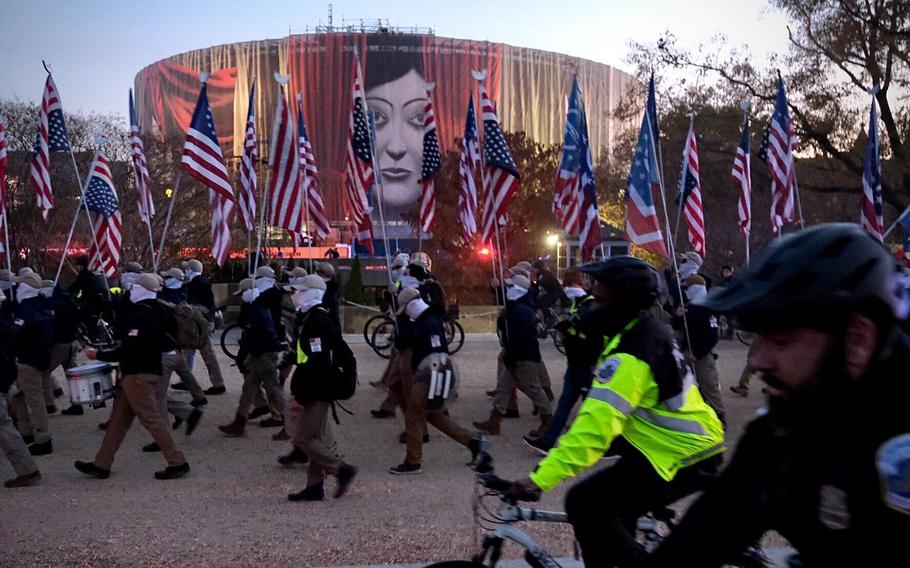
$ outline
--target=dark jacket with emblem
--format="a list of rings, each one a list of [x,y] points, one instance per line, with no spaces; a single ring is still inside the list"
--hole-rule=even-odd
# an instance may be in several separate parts
[[[241,306],[241,311],[238,322],[243,328],[239,346],[237,361],[242,363],[247,355],[260,356],[270,352],[278,352],[282,351],[281,339],[277,332],[270,307],[261,294],[256,300],[249,304],[245,303]]]
[[[701,359],[711,354],[718,341],[718,326],[715,314],[702,306],[685,303],[686,313],[685,319],[681,316],[674,316],[672,323],[673,327],[681,332],[681,347],[685,350],[690,350],[695,359]],[[686,333],[686,327],[685,323],[688,327],[688,333]]]
[[[295,346],[297,353],[297,366],[292,376],[290,389],[292,395],[298,403],[303,404],[314,401],[332,401],[329,381],[334,380],[336,375],[332,367],[334,352],[343,339],[323,306],[316,306],[305,312],[300,319],[296,335]]]
[[[125,375],[147,374],[162,375],[162,354],[175,349],[175,322],[168,308],[155,299],[149,299],[123,306],[119,312],[115,327],[117,346],[98,350],[97,360],[112,362],[119,362],[121,371]]]
[[[517,300],[507,302],[504,314],[497,320],[497,324],[503,347],[503,361],[509,368],[519,361],[541,361],[537,329],[537,317],[534,298],[528,293]]]
[[[903,512],[888,508],[883,500],[884,488],[876,466],[876,453],[887,440],[910,433],[910,339],[901,332],[895,332],[882,357],[859,382],[829,395],[819,395],[812,411],[772,402],[768,413],[749,424],[730,463],[718,479],[689,510],[680,525],[660,547],[655,557],[654,567],[686,566],[719,567],[767,531],[776,530],[799,551],[802,564],[808,568],[900,566],[906,564],[906,542],[910,532],[910,509]]]
[[[447,344],[442,319],[433,308],[428,308],[413,321],[413,335],[411,365],[412,371],[416,371],[421,361],[431,353],[447,353]]]
[[[211,319],[214,315],[214,311],[215,307],[212,286],[208,278],[203,274],[199,274],[187,283],[185,287],[186,293],[186,301],[191,304],[203,306],[207,311],[206,316]]]
[[[19,363],[25,364],[42,371],[49,368],[53,343],[53,316],[49,299],[40,296],[21,301],[15,309],[12,323],[13,341],[13,350]]]
[[[59,344],[71,343],[76,340],[80,321],[78,307],[70,294],[61,288],[55,286],[51,300],[51,305],[53,312],[53,344]]]

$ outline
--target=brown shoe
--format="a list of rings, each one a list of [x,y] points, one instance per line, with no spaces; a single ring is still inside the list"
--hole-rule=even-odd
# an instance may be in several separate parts
[[[242,437],[244,434],[247,418],[237,413],[233,422],[229,424],[218,426],[219,430],[229,437]]]
[[[4,482],[4,488],[18,488],[36,485],[41,481],[41,473],[37,470],[29,474],[22,475]]]
[[[539,427],[535,429],[530,431],[528,435],[529,437],[536,438],[542,437],[547,431],[552,421],[552,414],[540,415],[540,422]]]
[[[737,385],[730,386],[731,391],[738,395],[742,397],[747,397],[748,395],[749,389],[745,387]]]
[[[492,409],[490,415],[487,421],[483,422],[473,422],[473,426],[482,432],[492,435],[499,435],[501,432],[501,423],[504,415],[495,409]]]

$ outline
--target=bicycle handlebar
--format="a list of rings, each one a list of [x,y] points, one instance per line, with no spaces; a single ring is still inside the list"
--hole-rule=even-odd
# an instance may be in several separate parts
[[[502,479],[495,475],[492,460],[492,456],[483,450],[478,456],[472,468],[477,472],[477,477],[478,483],[484,487],[500,494],[502,498],[513,502],[517,501],[536,502],[540,500],[541,496],[540,492],[526,491],[517,496],[511,495],[510,490],[513,485],[512,481]]]

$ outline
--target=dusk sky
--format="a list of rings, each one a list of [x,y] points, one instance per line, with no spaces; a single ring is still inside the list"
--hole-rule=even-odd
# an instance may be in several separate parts
[[[0,20],[0,98],[19,98],[38,102],[44,79],[41,58],[50,62],[66,110],[126,114],[127,93],[137,72],[146,65],[175,54],[212,45],[286,36],[289,28],[297,33],[327,22],[328,2],[278,0],[257,2],[225,0],[131,2],[107,0],[24,1],[0,0],[3,16]],[[412,2],[403,0],[369,1],[333,1],[335,26],[385,18],[394,26],[432,27],[439,36],[487,40],[569,54],[631,70],[625,61],[630,40],[654,42],[665,29],[674,32],[684,46],[694,47],[717,33],[724,33],[733,43],[748,45],[756,58],[763,59],[768,53],[787,49],[786,19],[763,0],[747,0],[723,3],[709,0],[622,2],[590,0],[559,2],[544,0],[500,1],[469,0]]]

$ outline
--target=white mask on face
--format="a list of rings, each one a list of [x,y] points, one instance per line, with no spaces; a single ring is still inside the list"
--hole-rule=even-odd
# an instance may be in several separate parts
[[[255,278],[255,286],[261,293],[275,286],[275,279],[270,277]]]
[[[698,284],[688,286],[685,290],[686,296],[689,302],[695,302],[700,300],[707,296],[707,291],[706,286]]]
[[[138,273],[123,273],[121,276],[121,286],[128,291],[138,278],[139,274]]]
[[[51,298],[53,293],[53,287],[44,287],[40,289],[39,288],[38,293],[39,295],[45,298]]]
[[[407,288],[418,288],[420,284],[419,280],[409,275],[404,275],[400,281],[402,289]]]
[[[566,295],[570,300],[574,300],[581,297],[584,297],[587,293],[584,289],[572,285],[563,289]]]
[[[241,297],[242,301],[249,304],[256,300],[261,293],[259,289],[255,288],[250,288],[252,289],[247,289],[242,292]]]
[[[404,268],[398,267],[391,270],[391,277],[393,283],[398,283],[402,278],[404,274]]]
[[[188,282],[190,281],[194,278],[202,274],[188,269],[186,271],[185,269],[187,283]]]
[[[429,305],[424,302],[421,298],[417,298],[406,305],[405,310],[406,315],[412,320],[416,320],[423,312],[429,309]]]
[[[165,281],[165,286],[169,289],[180,289],[183,285],[182,281],[176,278],[167,278]]]
[[[506,296],[508,300],[514,301],[519,299],[528,293],[527,289],[515,285],[511,285],[507,290]]]
[[[135,303],[150,299],[154,299],[157,297],[157,293],[149,290],[138,284],[133,284],[130,289],[130,302]]]
[[[16,290],[16,297],[19,304],[25,300],[33,298],[38,296],[38,290],[24,283],[20,283]]]
[[[317,288],[307,288],[307,289],[295,291],[292,297],[292,301],[298,311],[305,312],[315,307],[322,304],[325,291]]]

